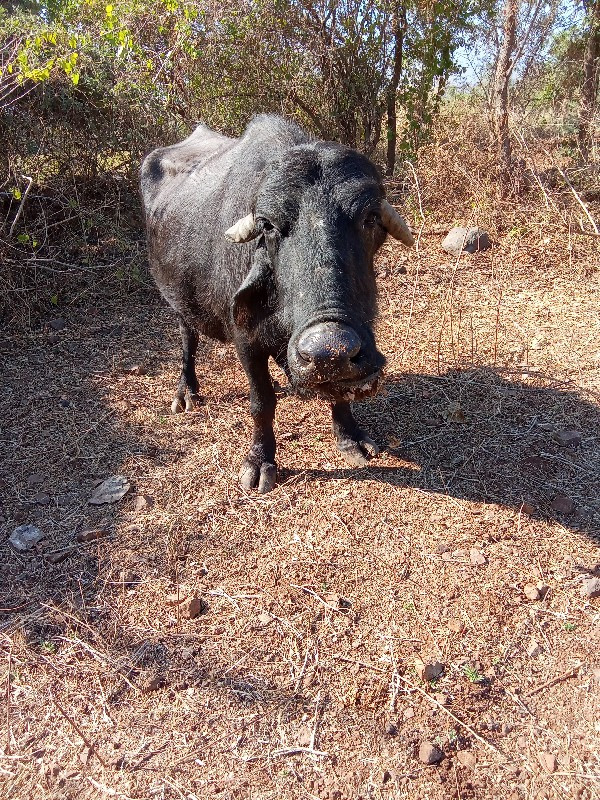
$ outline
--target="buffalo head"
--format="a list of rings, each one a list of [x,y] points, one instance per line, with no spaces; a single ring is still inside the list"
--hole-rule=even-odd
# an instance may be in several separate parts
[[[373,257],[389,233],[407,245],[414,243],[409,227],[385,199],[381,179],[375,166],[365,156],[335,143],[321,142],[294,146],[268,167],[257,193],[252,211],[226,231],[229,239],[255,248],[250,272],[232,300],[233,321],[251,335],[259,326],[273,327],[273,336],[287,340],[287,352],[280,354],[294,388],[302,394],[315,394],[332,401],[360,399],[375,393],[385,360],[377,348],[372,326],[377,312]]]

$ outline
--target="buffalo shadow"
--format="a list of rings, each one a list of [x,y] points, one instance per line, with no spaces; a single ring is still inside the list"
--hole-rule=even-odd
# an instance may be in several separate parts
[[[308,470],[307,475],[321,479],[378,480],[397,487],[412,487],[426,492],[443,494],[477,503],[495,503],[546,520],[558,520],[563,526],[584,533],[600,544],[600,406],[594,393],[538,373],[511,372],[487,367],[452,371],[440,376],[416,374],[389,377],[382,394],[353,408],[358,422],[388,456],[405,463],[387,467],[376,458],[366,469]]]

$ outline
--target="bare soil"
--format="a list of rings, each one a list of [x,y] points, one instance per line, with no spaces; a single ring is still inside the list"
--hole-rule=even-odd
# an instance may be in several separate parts
[[[277,419],[279,484],[270,495],[244,494],[235,477],[250,436],[246,380],[231,348],[207,341],[201,359],[203,405],[196,413],[171,416],[168,410],[179,368],[179,339],[172,316],[151,289],[61,309],[30,332],[4,331],[0,343],[1,513],[0,630],[4,706],[0,721],[0,793],[3,798],[377,798],[547,798],[600,798],[600,598],[584,594],[585,583],[600,573],[600,284],[597,265],[577,258],[576,248],[504,237],[491,252],[452,260],[439,249],[440,236],[423,237],[416,253],[388,243],[378,263],[380,292],[379,344],[389,361],[384,392],[355,410],[383,452],[366,470],[348,469],[333,445],[327,406],[281,393]],[[132,488],[119,503],[101,506],[88,504],[94,485],[112,474],[127,476]],[[7,538],[21,524],[37,524],[45,536],[33,550],[18,554]],[[428,766],[418,756],[425,741],[444,753],[439,763]],[[76,536],[87,530],[102,530],[100,538],[79,542]],[[197,616],[190,620],[188,599],[197,598]]]

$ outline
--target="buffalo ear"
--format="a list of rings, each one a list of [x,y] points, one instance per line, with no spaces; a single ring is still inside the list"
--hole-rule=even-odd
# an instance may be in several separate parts
[[[231,308],[234,323],[248,332],[252,331],[260,322],[274,312],[276,300],[276,288],[269,258],[266,249],[263,245],[259,245],[256,250],[251,270],[233,297]]]

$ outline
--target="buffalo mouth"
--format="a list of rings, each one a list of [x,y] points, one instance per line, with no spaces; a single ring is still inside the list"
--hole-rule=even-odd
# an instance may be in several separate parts
[[[325,400],[336,402],[350,402],[362,400],[375,395],[378,391],[381,372],[377,371],[359,380],[340,380],[324,381],[309,385],[300,385],[295,387],[296,393],[301,396],[306,398],[315,396]]]

